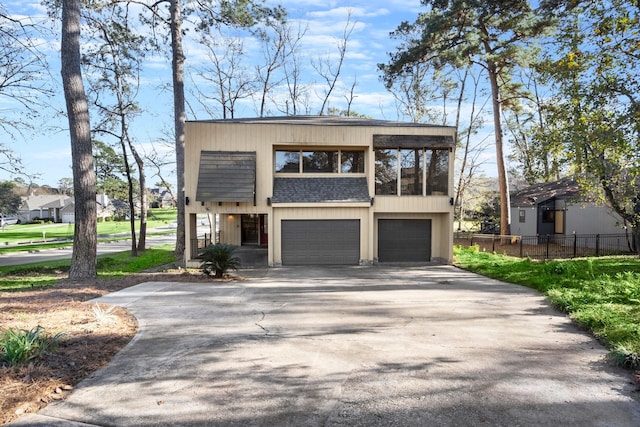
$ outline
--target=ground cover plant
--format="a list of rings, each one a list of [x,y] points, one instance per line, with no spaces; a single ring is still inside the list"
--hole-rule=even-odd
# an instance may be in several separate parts
[[[534,288],[547,295],[555,306],[568,313],[570,317],[582,327],[589,330],[610,349],[612,358],[617,364],[634,369],[640,369],[640,259],[636,257],[613,257],[589,258],[549,261],[537,261],[478,251],[477,247],[464,248],[456,247],[455,254],[455,263],[460,267],[493,278]]]
[[[0,268],[0,355],[0,426],[23,414],[34,412],[53,400],[62,399],[80,381],[107,363],[135,334],[137,327],[135,318],[122,308],[87,302],[104,294],[143,282],[212,282],[211,278],[196,270],[187,270],[177,267],[173,247],[168,246],[149,249],[136,258],[132,258],[128,252],[100,256],[98,262],[98,278],[77,283],[67,280],[69,260]],[[20,353],[27,355],[24,362],[13,363],[6,359],[6,342],[16,340],[9,345],[11,353],[21,357]]]

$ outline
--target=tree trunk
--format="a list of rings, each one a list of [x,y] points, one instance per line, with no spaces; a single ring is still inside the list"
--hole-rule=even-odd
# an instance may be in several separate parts
[[[174,105],[175,144],[176,156],[177,192],[177,218],[176,241],[175,253],[179,256],[184,256],[185,248],[185,188],[184,165],[184,134],[186,117],[184,87],[184,63],[185,59],[182,46],[181,11],[181,0],[171,0],[171,32],[172,54],[172,65]]]
[[[72,281],[96,277],[97,235],[97,219],[96,178],[93,158],[87,97],[83,85],[81,70],[80,43],[80,0],[63,0],[62,5],[61,72],[67,111],[71,144],[75,207],[74,242],[69,277]]]
[[[503,145],[503,135],[501,121],[501,102],[496,63],[488,62],[488,73],[491,87],[493,111],[493,115],[495,131],[496,161],[497,165],[500,203],[500,235],[510,235],[510,198],[504,158]]]

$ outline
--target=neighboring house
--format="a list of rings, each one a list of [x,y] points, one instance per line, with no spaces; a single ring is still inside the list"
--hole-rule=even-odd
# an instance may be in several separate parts
[[[22,205],[18,213],[19,218],[22,223],[26,223],[32,220],[39,219],[48,219],[58,223],[75,223],[75,208],[73,198],[65,195],[32,195],[27,197],[23,197]],[[107,195],[97,195],[97,214],[98,218],[104,218],[113,216],[113,207]]]
[[[325,264],[367,265],[376,262],[452,262],[453,184],[455,128],[442,126],[329,116],[293,116],[282,117],[201,121],[187,122],[185,133],[185,204],[187,247],[185,256],[187,265],[198,266],[197,214],[217,214],[220,242],[236,245],[260,245],[268,247],[269,266]]]
[[[625,232],[623,220],[607,206],[598,205],[582,195],[578,184],[570,178],[564,178],[555,182],[538,184],[523,189],[511,195],[511,233],[524,236],[547,235],[598,234],[619,234]]]
[[[169,191],[158,188],[154,188],[150,190],[151,207],[158,208],[167,208],[176,206],[175,200]]]
[[[115,208],[113,203],[111,199],[105,194],[99,194],[96,199],[97,203],[97,218],[104,220],[113,217],[115,212]],[[72,199],[61,211],[63,223],[75,223],[75,203]]]
[[[66,205],[72,201],[71,197],[64,195],[31,195],[22,198],[22,202],[17,215],[21,223],[27,223],[32,220],[37,219],[49,219],[55,222],[62,222],[62,210]]]

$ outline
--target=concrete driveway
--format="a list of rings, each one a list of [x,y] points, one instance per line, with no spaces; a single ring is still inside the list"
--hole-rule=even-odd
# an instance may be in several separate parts
[[[103,297],[100,301],[125,306],[139,318],[140,330],[135,339],[105,368],[82,383],[65,401],[52,404],[37,414],[21,418],[14,425],[25,426],[89,425],[110,426],[389,426],[640,426],[640,406],[629,373],[607,365],[605,349],[554,309],[533,290],[484,278],[449,266],[423,267],[365,267],[269,269],[263,276],[229,283],[146,283]]]

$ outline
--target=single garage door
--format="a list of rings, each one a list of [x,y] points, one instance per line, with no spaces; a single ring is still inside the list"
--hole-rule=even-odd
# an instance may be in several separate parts
[[[427,219],[380,219],[378,222],[378,258],[379,262],[421,262],[430,261],[431,257],[431,220]]]
[[[284,265],[358,265],[360,256],[360,220],[283,220],[281,224],[282,234],[282,261]]]

